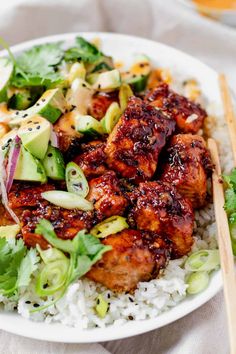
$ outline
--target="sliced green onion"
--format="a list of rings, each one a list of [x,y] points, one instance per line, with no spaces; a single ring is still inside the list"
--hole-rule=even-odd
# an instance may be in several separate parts
[[[122,114],[123,113],[127,106],[129,97],[133,96],[133,92],[130,86],[130,85],[124,83],[124,84],[121,85],[119,92],[119,103],[121,110]]]
[[[108,303],[107,302],[101,294],[97,297],[96,302],[97,304],[95,308],[96,312],[100,318],[104,318],[106,315],[108,311],[109,307]]]
[[[103,130],[101,123],[91,116],[87,115],[78,115],[75,117],[76,131],[83,134],[95,136],[100,135],[104,133]]]
[[[121,115],[121,111],[119,106],[117,102],[113,102],[109,107],[106,112],[106,113],[101,122],[105,132],[109,134],[111,133],[114,127],[118,121]]]
[[[195,272],[190,274],[187,280],[188,287],[187,289],[187,293],[192,295],[195,294],[196,294],[202,291],[208,286],[209,282],[209,274],[206,272]]]
[[[211,271],[215,269],[220,265],[220,261],[219,252],[218,250],[199,250],[188,257],[185,263],[185,269],[188,271],[193,271],[191,272],[200,271]]]
[[[57,206],[67,209],[77,209],[85,211],[88,211],[93,209],[93,204],[85,199],[75,194],[68,192],[56,190],[52,190],[54,191],[50,191],[44,192],[42,193],[42,197],[49,202]]]
[[[66,169],[66,184],[68,192],[74,193],[84,198],[86,197],[89,191],[89,186],[86,178],[82,170],[76,163],[72,162],[71,162],[67,164]]]
[[[65,254],[58,249],[53,247],[52,247],[45,250],[42,250],[38,244],[36,247],[44,263],[46,264],[59,260],[64,260],[68,258],[64,255]]]
[[[58,260],[51,262],[50,262],[44,266],[38,277],[36,281],[36,293],[40,296],[46,296],[51,295],[58,291],[62,289],[67,279],[67,274],[69,267],[69,259],[65,258],[64,260]]]
[[[92,228],[92,230],[90,232],[92,235],[98,238],[104,238],[109,235],[118,233],[124,229],[128,228],[129,226],[127,223],[125,218],[120,216],[113,216],[111,217],[106,219]]]
[[[236,213],[234,213],[230,215],[229,220],[229,225],[231,237],[231,242],[234,256],[235,254],[236,256]]]

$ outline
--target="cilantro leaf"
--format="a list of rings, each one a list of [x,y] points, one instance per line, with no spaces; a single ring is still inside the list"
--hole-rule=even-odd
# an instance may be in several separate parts
[[[226,183],[227,183],[228,187],[230,187],[236,189],[236,168],[235,168],[231,171],[230,175],[223,175],[223,178]]]
[[[15,69],[14,74],[11,80],[11,84],[16,87],[35,86],[42,86],[51,87],[59,84],[64,81],[60,74],[54,69],[61,63],[63,56],[63,51],[61,48],[61,43],[60,42],[56,43],[50,43],[36,46],[22,53],[15,61]]]
[[[24,258],[21,263],[18,274],[17,287],[19,288],[28,286],[30,282],[32,273],[38,268],[38,263],[40,258],[37,255],[36,249],[31,248],[26,254]]]
[[[225,191],[225,203],[224,208],[228,214],[230,214],[235,211],[236,211],[236,195],[235,191],[231,188],[230,188]]]
[[[65,51],[64,57],[65,61],[80,61],[80,60],[87,63],[93,63],[99,60],[103,55],[97,48],[97,47],[87,41],[81,37],[76,37],[76,46],[69,49]]]
[[[26,252],[26,248],[22,240],[8,240],[4,238],[0,240],[0,293],[6,296],[10,296],[14,294],[17,290],[17,283],[19,271],[22,261]]]

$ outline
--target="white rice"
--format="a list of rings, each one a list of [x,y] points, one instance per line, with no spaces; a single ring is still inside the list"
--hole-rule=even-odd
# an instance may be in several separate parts
[[[43,311],[32,314],[28,311],[34,308],[34,304],[44,305],[51,302],[52,298],[49,297],[46,302],[37,297],[34,292],[34,285],[33,281],[28,289],[22,290],[18,303],[12,299],[0,298],[6,310],[12,310],[17,306],[18,313],[23,316],[37,321],[54,322],[60,322],[66,325],[82,328],[104,327],[108,325],[112,325],[116,326],[132,320],[142,320],[156,317],[161,313],[175,306],[187,296],[186,292],[187,286],[185,280],[187,274],[184,268],[182,267],[186,257],[170,261],[162,276],[149,282],[141,282],[133,295],[127,294],[116,294],[102,286],[87,279],[80,280],[70,286],[64,297],[55,304]],[[202,249],[217,249],[216,232],[213,204],[208,204],[205,208],[195,212],[194,237],[195,242],[192,248],[192,252]],[[211,104],[207,109],[209,115],[216,118],[209,118],[207,124],[212,136],[216,139],[219,144],[221,162],[223,171],[228,173],[233,166],[233,162],[227,129],[223,116],[222,109]],[[102,294],[109,304],[109,310],[104,319],[99,318],[95,313],[96,299],[98,294]]]

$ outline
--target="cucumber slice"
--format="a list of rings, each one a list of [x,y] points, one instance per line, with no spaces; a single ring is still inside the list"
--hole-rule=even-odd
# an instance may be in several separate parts
[[[8,90],[9,101],[8,105],[11,109],[20,110],[25,110],[31,106],[35,101],[36,97],[36,95],[31,93],[29,90],[25,89],[21,89],[15,88],[16,89],[12,89]]]
[[[119,70],[115,69],[114,70],[108,71],[98,74],[91,74],[92,78],[89,79],[92,80],[94,89],[103,91],[109,90],[113,90],[121,86],[121,78]]]
[[[11,60],[7,58],[1,57],[0,60],[0,102],[6,102],[8,101],[7,90],[8,85],[14,68],[13,64]]]
[[[65,178],[65,166],[63,157],[59,149],[56,148],[50,145],[49,145],[45,156],[42,162],[47,176],[48,177],[54,180],[64,180]]]
[[[17,234],[18,234],[20,230],[20,226],[17,224],[15,225],[10,225],[4,226],[0,226],[0,238],[15,238]]]
[[[129,228],[129,226],[127,223],[125,218],[120,216],[113,216],[111,217],[106,219],[92,228],[89,232],[94,236],[98,238],[104,238],[112,234],[115,234],[127,228]]]
[[[109,107],[106,112],[106,113],[101,122],[103,128],[106,133],[110,134],[118,121],[121,115],[121,111],[119,106],[117,102],[113,102]]]
[[[66,111],[67,106],[66,101],[63,94],[61,90],[57,88],[58,89],[53,89],[45,91],[38,101],[31,107],[26,110],[20,111],[15,112],[11,117],[10,126],[20,125],[23,119],[32,117],[33,115],[37,114],[47,119],[50,123],[55,123],[60,116]]]
[[[151,65],[150,61],[148,57],[144,55],[137,55],[135,58],[134,63],[131,67],[129,71],[121,74],[122,78],[122,81],[126,83],[131,85],[132,89],[136,92],[141,92],[145,90],[147,85],[148,78],[151,72]]]
[[[89,188],[87,180],[82,170],[76,163],[72,162],[71,162],[67,164],[66,169],[66,183],[68,192],[74,193],[80,196],[85,198],[89,192]]]
[[[18,136],[21,138],[23,146],[34,156],[40,159],[43,159],[47,151],[50,137],[51,127],[49,122],[45,119],[39,116],[35,115],[35,116],[24,120],[20,127],[18,131]]]
[[[14,177],[15,180],[31,181],[44,183],[48,180],[47,179],[43,166],[39,160],[37,159],[32,155],[22,146],[21,147],[20,155],[19,157]]]
[[[78,115],[75,117],[76,131],[83,134],[95,136],[100,135],[104,133],[101,123],[91,116],[87,115]]]
[[[93,204],[85,199],[75,194],[68,192],[56,190],[52,191],[50,191],[42,193],[42,197],[46,200],[53,204],[66,209],[77,209],[85,211],[89,211],[93,209]]]

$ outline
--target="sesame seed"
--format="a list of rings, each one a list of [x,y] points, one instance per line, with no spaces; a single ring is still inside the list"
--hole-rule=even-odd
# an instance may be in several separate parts
[[[45,102],[46,100],[47,99],[42,99],[42,102]]]
[[[32,131],[33,129],[32,128],[28,128],[28,131]]]
[[[48,157],[52,157],[52,153],[48,153],[47,155]]]
[[[129,315],[131,316],[128,316],[129,321],[130,320],[133,320],[134,319],[133,316]]]
[[[81,85],[84,87],[86,87],[86,84],[84,83]]]
[[[36,308],[40,306],[38,303],[35,303],[33,306]]]
[[[27,113],[23,115],[23,118],[25,118],[29,115]]]
[[[75,126],[73,125],[70,126],[72,127],[70,128],[75,129]]]
[[[16,111],[15,114],[18,115],[19,115],[19,111]]]
[[[38,130],[41,128],[39,124],[36,128]]]
[[[31,301],[28,300],[24,302],[27,304],[31,304]]]
[[[39,106],[40,104],[41,103],[36,103],[36,106]]]

